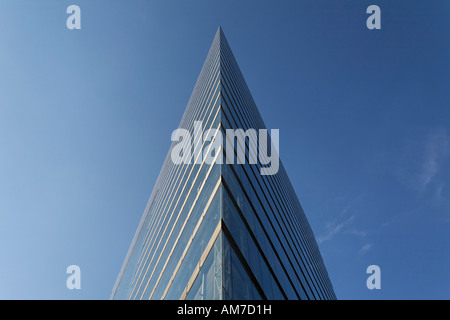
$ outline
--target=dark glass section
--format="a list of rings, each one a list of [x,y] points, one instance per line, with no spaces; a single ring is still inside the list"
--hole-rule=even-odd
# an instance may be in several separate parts
[[[254,282],[248,272],[244,267],[241,261],[235,251],[230,244],[227,237],[223,236],[223,243],[223,300],[262,300],[261,295]]]

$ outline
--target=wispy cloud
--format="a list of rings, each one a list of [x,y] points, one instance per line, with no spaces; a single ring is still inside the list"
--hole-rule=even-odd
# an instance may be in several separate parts
[[[446,133],[445,129],[441,128],[436,130],[429,135],[425,147],[425,157],[424,162],[420,171],[419,170],[418,178],[419,188],[423,189],[427,187],[436,175],[438,172],[440,167],[445,160],[448,156],[449,152],[449,138]]]
[[[325,226],[323,231],[316,239],[319,244],[326,242],[331,240],[340,234],[348,234],[362,238],[367,236],[368,232],[361,229],[356,220],[359,212],[361,211],[361,204],[364,203],[364,195],[361,194],[349,199],[348,197],[337,197],[333,200],[336,202],[332,208],[335,213],[334,218],[328,221]],[[336,207],[341,207],[341,210],[335,211]]]
[[[319,244],[331,239],[332,238],[341,230],[344,225],[343,223],[340,223],[332,227],[328,227],[326,232],[325,234],[318,237],[317,240]]]
[[[324,242],[330,240],[344,229],[344,227],[348,226],[354,218],[354,215],[353,215],[340,222],[335,222],[337,221],[327,223],[326,227],[324,228],[326,229],[324,234],[318,237],[317,240],[319,244]]]
[[[415,190],[421,195],[430,192],[434,195],[434,200],[440,200],[445,186],[445,184],[440,178],[440,174],[450,154],[450,138],[445,128],[440,127],[430,130],[429,134],[421,141],[417,141],[406,148],[402,159],[402,163],[397,169],[396,175],[400,182],[409,188]]]
[[[434,199],[439,202],[441,200],[443,191],[446,185],[446,183],[442,182],[441,183],[440,182],[436,188],[434,195]]]
[[[363,254],[370,250],[371,249],[373,245],[369,243],[370,244],[365,244],[364,247],[363,245],[359,251],[359,254]]]

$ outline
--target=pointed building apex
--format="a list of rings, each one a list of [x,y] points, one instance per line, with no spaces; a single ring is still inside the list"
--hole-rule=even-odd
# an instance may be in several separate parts
[[[220,25],[219,25],[217,30],[216,33],[215,37],[218,38],[216,37],[220,38],[221,36],[222,34],[223,36],[223,31]]]
[[[229,51],[229,45],[226,39],[225,35],[221,26],[219,24],[217,31],[215,35],[213,43],[216,41],[219,43],[219,55],[221,54],[222,50],[226,50]]]
[[[217,36],[223,37],[224,36],[224,32],[222,27],[219,25],[217,30],[216,35]]]

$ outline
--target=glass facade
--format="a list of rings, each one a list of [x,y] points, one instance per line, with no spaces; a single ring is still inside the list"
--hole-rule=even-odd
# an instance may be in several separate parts
[[[195,139],[172,143],[163,166],[113,290],[111,299],[336,299],[335,295],[312,231],[281,162],[277,173],[272,175],[261,175],[260,170],[265,165],[249,163],[254,135],[243,140],[233,139],[234,149],[223,148],[225,141],[212,153],[214,160],[212,164],[206,163],[202,154],[212,151],[213,142],[217,141],[219,134],[225,140],[227,129],[266,129],[221,28],[217,32],[182,119],[179,127],[187,130]],[[172,161],[171,154],[175,144],[183,144],[193,148],[189,163],[176,164]],[[228,164],[227,160],[240,158],[238,150],[245,150],[245,163]],[[201,137],[210,129],[218,129],[210,141]],[[202,135],[196,134],[196,121],[202,121]],[[266,153],[259,154],[261,163],[267,163]],[[276,152],[272,145],[271,152]]]

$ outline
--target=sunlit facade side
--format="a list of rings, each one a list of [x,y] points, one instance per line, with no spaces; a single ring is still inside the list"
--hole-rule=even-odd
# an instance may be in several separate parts
[[[260,175],[261,164],[248,164],[250,142],[247,138],[241,146],[236,138],[236,150],[223,149],[215,155],[223,159],[223,164],[202,162],[201,155],[195,148],[208,148],[208,142],[193,141],[192,162],[185,164],[174,164],[170,155],[175,142],[171,146],[111,295],[111,299],[204,299],[209,300],[248,299],[336,299],[335,295],[312,231],[281,162],[277,173],[273,175]],[[202,121],[202,131],[219,128],[225,137],[225,129],[266,129],[223,33],[219,27],[182,119],[178,128],[187,129],[195,137],[195,121]],[[237,148],[247,150],[245,164],[227,164],[226,159],[235,158]]]

